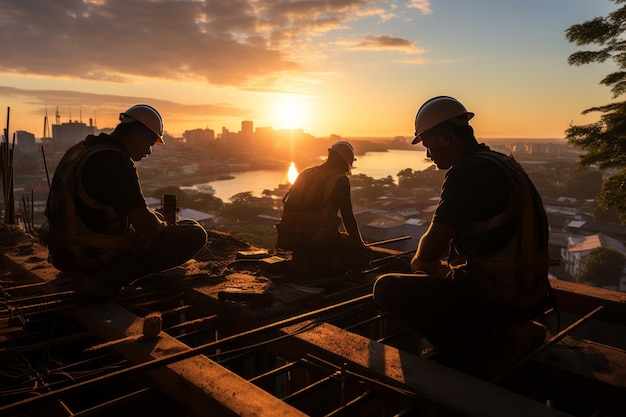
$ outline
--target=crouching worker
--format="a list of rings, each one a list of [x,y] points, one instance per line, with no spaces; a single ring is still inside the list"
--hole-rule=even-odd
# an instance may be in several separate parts
[[[541,199],[522,167],[513,159],[478,143],[468,122],[474,115],[454,98],[442,96],[433,98],[422,105],[416,116],[414,144],[422,142],[430,159],[441,169],[447,170],[439,201],[429,228],[421,238],[411,264],[412,274],[389,274],[378,277],[373,290],[374,300],[382,309],[399,318],[434,346],[441,361],[482,378],[492,378],[525,353],[542,343],[545,336],[545,328],[532,320],[544,311],[549,290],[548,275],[548,225]]]
[[[55,267],[69,276],[79,295],[99,297],[117,296],[123,287],[138,278],[178,266],[196,255],[207,243],[207,232],[196,221],[184,220],[177,224],[168,224],[160,214],[148,209],[139,180],[135,163],[150,154],[154,143],[163,144],[163,124],[160,114],[151,106],[139,103],[120,114],[120,122],[111,134],[89,135],[86,139],[67,150],[55,170],[45,212],[48,227],[43,227],[40,236],[49,249],[49,259]]]
[[[284,209],[281,222],[276,225],[278,236],[277,248],[291,250],[295,272],[304,273],[346,268],[365,264],[372,259],[374,251],[364,243],[356,220],[353,213],[348,175],[351,171],[354,158],[354,149],[348,142],[338,141],[329,147],[327,160],[319,165],[307,168],[300,173],[295,182],[283,199]],[[339,230],[343,226],[344,231]]]

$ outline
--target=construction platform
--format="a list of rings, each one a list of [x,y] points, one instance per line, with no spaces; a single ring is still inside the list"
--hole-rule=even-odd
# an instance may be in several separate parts
[[[429,360],[426,346],[376,307],[371,298],[372,284],[380,273],[407,267],[400,253],[385,248],[389,259],[364,270],[344,272],[330,276],[299,277],[284,273],[285,256],[250,247],[228,236],[210,232],[211,242],[204,255],[175,269],[135,285],[116,299],[98,303],[83,303],[55,269],[47,263],[47,251],[30,236],[9,241],[0,239],[2,304],[0,311],[0,416],[290,416],[600,416],[626,416],[626,294],[560,281],[552,282],[560,313],[547,316],[549,331],[544,344],[487,382]]]

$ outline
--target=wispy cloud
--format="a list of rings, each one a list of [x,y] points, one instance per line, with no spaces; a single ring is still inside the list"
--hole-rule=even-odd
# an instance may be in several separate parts
[[[51,116],[58,108],[63,117],[63,122],[68,121],[71,113],[71,120],[77,120],[81,111],[87,119],[92,117],[115,121],[120,111],[135,103],[149,103],[159,109],[162,114],[167,115],[166,126],[167,131],[167,124],[192,123],[206,122],[206,114],[215,117],[228,117],[235,116],[242,117],[250,112],[250,110],[225,104],[218,105],[210,104],[183,104],[175,101],[136,96],[126,96],[107,94],[98,94],[74,91],[60,90],[49,90],[35,89],[31,90],[15,88],[7,86],[0,86],[0,96],[8,100],[17,100],[37,106],[41,106],[37,111],[38,116],[48,112]],[[47,103],[51,103],[50,108],[46,108],[42,103],[42,99]],[[81,103],[79,109],[75,103]]]
[[[430,0],[411,0],[410,5],[410,7],[420,10],[423,14],[428,14],[432,13],[432,9],[430,7]]]
[[[358,41],[354,41],[351,48],[357,50],[390,50],[399,51],[412,54],[419,54],[424,52],[424,50],[415,46],[414,42],[410,40],[389,35],[370,35]]]

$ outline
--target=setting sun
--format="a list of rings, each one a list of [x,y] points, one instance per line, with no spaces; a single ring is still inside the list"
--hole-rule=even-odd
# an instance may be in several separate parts
[[[308,109],[303,97],[294,95],[283,95],[278,98],[274,106],[273,119],[273,126],[279,129],[299,129],[304,128],[304,124],[308,121]]]

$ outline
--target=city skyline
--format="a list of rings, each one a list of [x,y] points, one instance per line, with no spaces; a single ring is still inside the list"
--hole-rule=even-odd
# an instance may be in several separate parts
[[[154,105],[163,114],[166,132],[179,137],[183,131],[200,128],[239,130],[241,120],[253,120],[256,127],[303,130],[314,136],[392,137],[412,135],[412,121],[419,105],[431,96],[445,94],[457,96],[476,116],[471,122],[480,138],[562,138],[568,125],[595,122],[599,114],[581,115],[582,110],[612,101],[610,90],[598,83],[616,67],[610,62],[577,67],[567,65],[567,56],[581,48],[566,41],[565,30],[572,25],[605,15],[618,7],[609,0],[500,1],[478,0],[473,2],[424,0],[401,1],[349,0],[343,2],[244,0],[212,3],[168,0],[123,2],[116,0],[71,0],[55,2],[0,0],[0,33],[3,39],[0,49],[7,58],[0,63],[0,121],[6,126],[6,108],[10,108],[10,131],[25,130],[42,137],[46,109],[50,124],[58,107],[62,122],[93,119],[99,129],[115,127],[118,113],[138,101]]]

